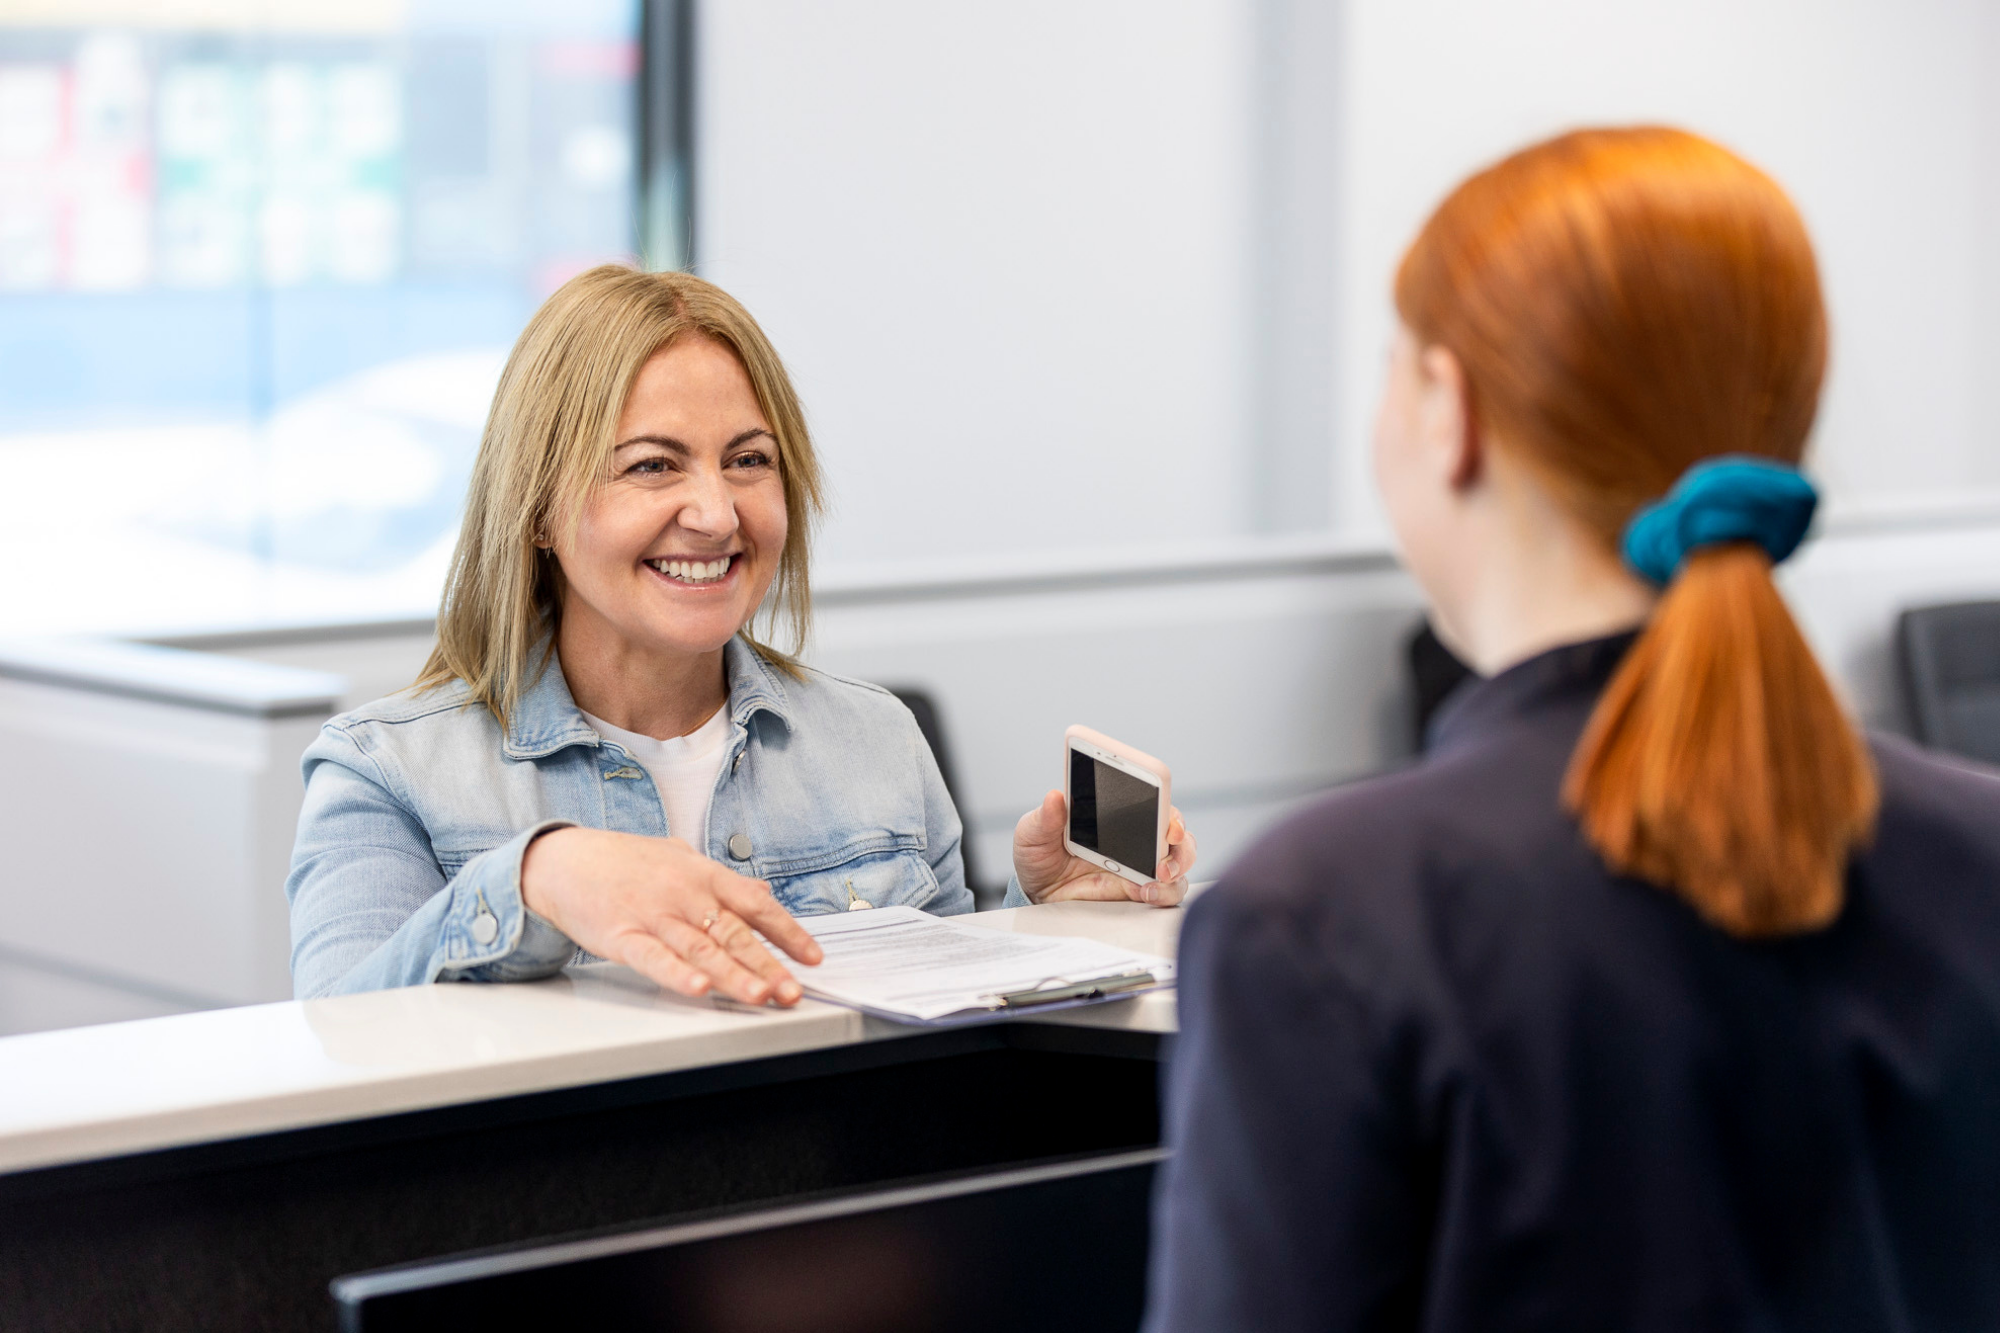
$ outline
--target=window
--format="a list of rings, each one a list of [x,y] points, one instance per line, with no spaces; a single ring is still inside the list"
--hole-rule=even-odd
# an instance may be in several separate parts
[[[0,554],[35,578],[9,580],[5,631],[121,630],[376,617],[433,610],[485,410],[506,352],[538,301],[576,271],[634,252],[639,13],[635,0],[264,0],[27,0],[0,16],[0,492],[9,497]]]

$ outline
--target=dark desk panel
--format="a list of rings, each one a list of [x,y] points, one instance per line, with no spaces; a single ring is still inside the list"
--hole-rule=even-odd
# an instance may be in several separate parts
[[[1146,1033],[1014,1022],[943,1032],[0,1176],[0,1324],[35,1330],[330,1330],[334,1317],[327,1284],[336,1275],[478,1248],[644,1221],[668,1221],[719,1208],[791,1200],[1158,1143],[1156,1068],[1160,1039]]]

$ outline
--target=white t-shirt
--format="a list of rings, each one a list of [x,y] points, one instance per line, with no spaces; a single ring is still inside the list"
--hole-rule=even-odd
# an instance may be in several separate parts
[[[602,736],[619,744],[650,774],[662,800],[669,834],[685,841],[702,855],[708,855],[706,828],[710,802],[719,777],[730,734],[730,721],[726,702],[703,725],[685,736],[661,740],[621,729],[585,712],[584,719]]]

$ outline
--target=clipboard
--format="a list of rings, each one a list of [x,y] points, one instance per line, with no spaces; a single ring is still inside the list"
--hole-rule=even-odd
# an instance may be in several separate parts
[[[993,995],[993,1003],[938,1016],[918,1017],[814,991],[810,986],[802,986],[808,997],[906,1026],[934,1028],[962,1026],[1007,1020],[1138,997],[1151,992],[1175,989],[1173,980],[1158,981],[1149,971],[1063,984],[1053,988],[1033,988]]]
[[[1174,962],[1083,937],[1049,936],[989,929],[957,918],[938,918],[911,908],[891,907],[852,916],[801,919],[828,955],[822,968],[793,968],[795,976],[810,997],[902,1024],[921,1026],[950,1026],[1105,1003],[1174,986]]]

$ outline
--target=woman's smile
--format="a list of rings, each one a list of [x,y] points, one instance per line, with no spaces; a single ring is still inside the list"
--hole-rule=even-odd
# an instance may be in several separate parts
[[[677,589],[708,591],[724,589],[735,581],[742,563],[742,554],[738,552],[709,557],[685,557],[677,556],[648,558],[641,562],[662,582]]]

